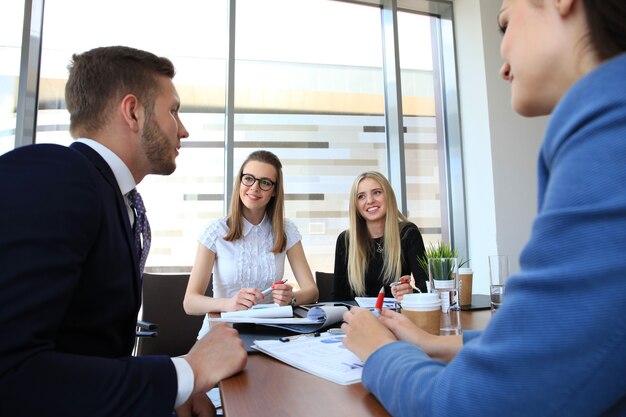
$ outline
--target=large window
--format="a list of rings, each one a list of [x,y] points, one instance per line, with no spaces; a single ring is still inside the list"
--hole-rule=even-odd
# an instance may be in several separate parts
[[[437,95],[441,88],[438,9],[451,9],[447,2],[404,1],[405,10],[397,12],[395,32],[381,16],[386,12],[375,0],[354,2],[327,0],[214,0],[206,2],[179,0],[175,6],[163,0],[112,0],[105,2],[85,2],[81,0],[45,0],[36,142],[71,143],[64,100],[64,86],[71,54],[100,46],[120,44],[141,48],[171,58],[178,70],[174,81],[182,99],[181,118],[190,132],[178,159],[176,173],[167,177],[148,176],[139,186],[148,210],[154,236],[147,269],[166,271],[189,271],[195,258],[197,234],[207,221],[224,215],[234,174],[247,155],[258,148],[275,152],[284,164],[287,216],[295,222],[303,236],[303,243],[312,271],[333,271],[335,238],[347,226],[348,194],[354,178],[363,171],[376,170],[389,175],[389,161],[404,160],[403,190],[396,190],[397,197],[406,201],[407,216],[419,226],[426,241],[448,240],[447,216],[464,216],[463,212],[449,214],[446,192],[448,139],[439,127],[446,122],[446,111]],[[19,69],[19,29],[5,24],[0,30],[12,32],[15,46],[0,44],[0,154],[13,147],[17,75],[26,76],[27,69]],[[400,137],[389,137],[386,94],[388,88],[399,88],[402,106]],[[401,72],[399,85],[389,74],[389,60],[385,60],[384,34],[398,33],[395,61]],[[10,20],[3,11],[0,23],[20,21],[23,4],[13,10]],[[388,141],[402,143],[403,158],[388,153]]]
[[[68,132],[69,118],[64,101],[64,87],[67,76],[67,66],[73,53],[101,46],[121,44],[146,50],[170,58],[176,66],[177,74],[174,80],[181,99],[181,119],[191,134],[183,143],[175,173],[167,177],[147,176],[138,187],[145,201],[153,233],[152,245],[146,266],[170,270],[189,269],[193,262],[196,249],[196,236],[204,223],[223,214],[225,74],[228,36],[226,1],[199,2],[194,0],[179,0],[173,8],[171,2],[163,0],[111,0],[104,2],[87,2],[80,0],[49,0],[45,2],[37,142],[72,143]],[[71,22],[71,30],[66,29]]]
[[[18,84],[20,69],[20,56],[22,40],[22,33],[24,6],[24,0],[6,1],[0,7],[0,155],[12,149],[15,145],[16,116]]]
[[[357,175],[366,170],[386,171],[383,81],[380,8],[323,0],[294,1],[290,0],[241,0],[237,2],[235,80],[235,170],[251,150],[261,147],[276,153],[284,165],[286,200],[286,216],[295,222],[303,236],[303,242],[312,270],[333,271],[335,238],[346,227],[349,192],[352,182]],[[278,9],[281,13],[268,13]]]
[[[436,18],[414,13],[398,12],[399,54],[401,77],[403,117],[404,126],[405,164],[408,215],[420,228],[426,244],[438,242],[442,237],[442,213],[440,179],[446,180],[440,169],[438,143],[444,139],[438,136],[436,128],[437,122],[437,116],[435,100],[436,82],[433,67],[433,38],[431,32],[431,21]]]

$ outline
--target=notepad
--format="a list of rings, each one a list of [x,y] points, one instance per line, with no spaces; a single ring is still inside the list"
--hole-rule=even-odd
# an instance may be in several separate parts
[[[342,385],[354,384],[361,381],[363,362],[343,345],[342,341],[345,335],[333,335],[325,332],[319,337],[306,337],[302,336],[296,339],[292,339],[288,342],[282,342],[278,340],[259,340],[254,343],[253,348],[301,370]]]

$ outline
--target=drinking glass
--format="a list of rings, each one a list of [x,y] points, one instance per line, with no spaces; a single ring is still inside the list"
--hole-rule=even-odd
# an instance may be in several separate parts
[[[490,295],[491,307],[492,313],[499,309],[503,301],[504,295],[504,289],[505,283],[509,275],[509,263],[507,255],[490,255],[489,260]]]
[[[430,291],[439,294],[441,301],[441,310],[440,335],[458,335],[462,334],[460,318],[460,308],[458,302],[459,289],[458,268],[458,258],[429,258],[428,262]]]

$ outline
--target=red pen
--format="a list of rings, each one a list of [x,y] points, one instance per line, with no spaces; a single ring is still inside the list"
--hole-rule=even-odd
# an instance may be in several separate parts
[[[282,284],[286,282],[287,282],[288,278],[284,278],[280,281],[274,282],[271,287],[269,287],[261,292],[264,295],[262,296],[267,296],[272,290],[273,289],[275,284]]]
[[[409,282],[409,280],[405,278],[400,281],[394,282],[390,284],[390,288],[391,287],[398,285],[408,284]]]
[[[375,305],[374,313],[377,317],[381,314],[383,305],[385,292],[384,290],[384,286],[382,286],[379,292]]]

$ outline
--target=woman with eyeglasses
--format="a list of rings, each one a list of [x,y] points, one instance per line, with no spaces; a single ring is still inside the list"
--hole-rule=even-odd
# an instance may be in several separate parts
[[[296,305],[316,302],[318,295],[318,290],[304,252],[299,231],[294,223],[284,217],[284,195],[282,165],[277,156],[268,151],[259,150],[250,154],[244,162],[237,175],[231,201],[231,208],[228,216],[210,222],[201,233],[195,261],[184,298],[184,309],[189,314],[198,315],[214,312],[242,310],[247,309],[258,303],[272,302],[282,305]],[[300,289],[296,293],[290,284],[282,282],[286,255]],[[208,319],[205,318],[199,337],[209,330]],[[212,278],[213,297],[204,296]],[[270,287],[272,291],[264,295],[262,291]]]
[[[333,300],[352,300],[356,296],[374,297],[378,295],[381,287],[385,286],[385,296],[401,300],[404,294],[412,293],[413,289],[409,282],[413,273],[414,284],[422,292],[426,291],[426,276],[418,261],[424,254],[424,243],[418,227],[399,212],[393,190],[388,180],[379,172],[371,171],[360,174],[353,183],[350,195],[349,210],[349,229],[342,232],[336,241],[333,296]]]

